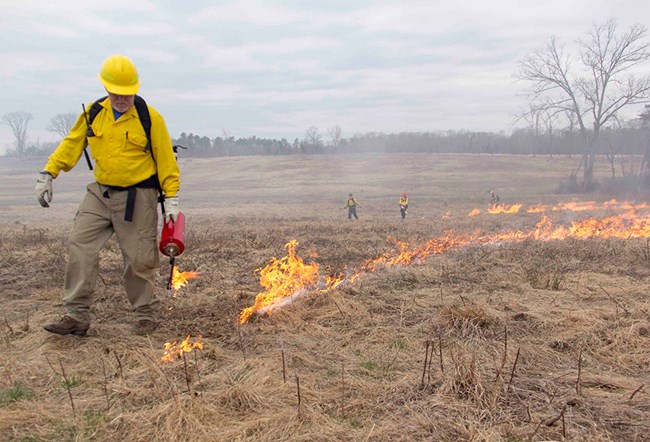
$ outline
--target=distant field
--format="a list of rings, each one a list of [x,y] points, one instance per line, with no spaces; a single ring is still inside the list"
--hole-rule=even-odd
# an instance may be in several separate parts
[[[2,440],[195,441],[383,441],[410,440],[539,441],[543,440],[644,441],[650,433],[650,249],[647,236],[637,238],[481,241],[490,235],[535,232],[543,218],[557,226],[618,216],[628,212],[604,195],[558,195],[558,183],[575,169],[578,158],[546,157],[393,154],[344,156],[248,157],[180,160],[182,175],[181,206],[187,218],[186,251],[178,260],[179,270],[201,272],[178,292],[164,289],[170,265],[162,258],[157,294],[162,298],[161,327],[149,338],[131,335],[132,315],[121,286],[122,258],[114,238],[102,252],[94,311],[96,318],[86,338],[51,336],[40,327],[63,314],[61,301],[67,237],[76,208],[91,177],[83,162],[55,181],[52,208],[41,209],[33,196],[34,178],[46,159],[0,160],[2,228],[0,379],[0,432]],[[245,325],[238,322],[239,313],[262,291],[257,270],[286,254],[285,242],[298,240],[297,254],[307,263],[318,263],[320,275],[352,272],[371,259],[395,254],[399,244],[412,246],[472,234],[470,243],[399,266],[365,272],[359,279],[322,293],[309,295],[267,316],[255,316]],[[165,342],[180,341],[189,336],[205,346],[171,362],[161,362]],[[489,189],[497,190],[504,206],[523,205],[514,214],[489,214]],[[344,206],[349,192],[360,202],[359,221],[348,221]],[[593,210],[551,210],[562,202],[594,200]],[[403,191],[409,193],[410,205],[406,221],[399,218],[398,199]],[[646,222],[650,209],[638,208],[620,227],[630,227],[633,217]],[[543,214],[525,211],[541,204],[548,209]],[[603,161],[596,176],[608,177]]]

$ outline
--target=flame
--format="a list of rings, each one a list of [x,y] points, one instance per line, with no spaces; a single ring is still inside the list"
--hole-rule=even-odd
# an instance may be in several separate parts
[[[526,210],[527,213],[543,213],[546,211],[546,207],[545,206],[541,204],[537,204],[537,205],[532,206],[527,209]]]
[[[345,272],[321,277],[317,263],[304,264],[295,251],[298,242],[294,240],[286,244],[288,255],[280,260],[272,258],[269,265],[260,271],[260,284],[267,290],[258,294],[254,305],[243,310],[239,318],[241,323],[245,323],[254,312],[267,313],[309,292],[323,292],[333,289],[346,282],[353,283],[365,274],[396,266],[404,266],[422,262],[429,255],[442,253],[471,245],[481,245],[508,242],[519,242],[531,239],[541,241],[575,239],[606,238],[650,238],[650,214],[640,217],[632,210],[623,214],[599,219],[588,219],[571,223],[570,227],[554,225],[550,218],[544,214],[533,230],[526,232],[515,230],[494,234],[482,235],[480,231],[467,234],[457,234],[452,231],[444,232],[444,235],[421,244],[414,244],[398,241],[390,241],[397,247],[393,250],[367,260],[355,267],[346,267]]]
[[[448,211],[443,214],[442,219],[447,219],[451,218],[452,214],[452,212],[450,211]]]
[[[539,213],[565,211],[579,212],[597,210],[641,210],[650,208],[649,204],[644,202],[640,203],[635,203],[628,201],[619,201],[614,199],[601,203],[593,201],[575,201],[560,203],[556,205],[546,205],[540,204],[534,205],[525,209],[526,213]],[[485,212],[489,214],[511,214],[518,213],[522,208],[523,204],[514,204],[510,206],[506,205],[493,205]],[[481,209],[473,209],[467,216],[475,216],[481,213]]]
[[[199,341],[203,338],[200,336],[198,336],[195,342],[190,342],[190,335],[188,335],[181,343],[177,343],[177,341],[173,341],[172,343],[166,342],[164,345],[164,355],[159,359],[163,362],[171,362],[176,357],[180,358],[184,353],[188,353],[195,349],[199,350],[203,350],[203,344]]]
[[[296,255],[296,248],[299,241],[293,240],[285,244],[288,255],[281,259],[272,258],[267,266],[255,271],[260,273],[260,284],[266,290],[257,294],[254,305],[241,311],[239,321],[244,324],[254,312],[263,310],[270,313],[276,302],[304,288],[316,285],[320,279],[319,268],[317,263],[305,264],[301,258]]]
[[[187,272],[179,272],[177,266],[174,266],[172,276],[172,286],[176,291],[183,287],[187,285],[189,280],[198,277],[200,274],[200,272],[189,271]]]
[[[502,213],[507,214],[511,214],[518,213],[522,206],[522,204],[515,204],[511,206],[507,205],[496,205],[487,210],[489,214],[498,214]]]

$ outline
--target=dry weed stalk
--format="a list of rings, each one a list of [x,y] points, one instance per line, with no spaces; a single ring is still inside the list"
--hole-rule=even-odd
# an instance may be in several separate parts
[[[581,375],[582,355],[582,347],[579,351],[578,360],[577,377],[575,390],[576,388],[576,394],[581,395]]]
[[[4,322],[5,324],[9,330],[10,335],[14,336],[14,331],[12,327],[10,325],[5,315],[3,315]]]
[[[340,412],[342,417],[345,417],[345,401],[346,397],[345,382],[345,376],[344,378],[345,369],[344,362],[341,362],[341,407]]]
[[[190,377],[188,373],[187,367],[187,363],[186,359],[185,352],[182,352],[183,365],[185,378],[188,390],[188,393],[192,394],[191,393],[191,386]]]
[[[646,384],[642,384],[634,390],[629,397],[628,401],[629,400],[632,400],[636,394],[642,390],[645,385]]]
[[[103,389],[107,405],[106,412],[110,411],[111,405],[108,390],[108,378],[104,361],[103,357],[100,356],[100,358],[102,369],[103,376],[104,380],[103,385]]]
[[[596,283],[609,299],[610,299],[614,302],[616,306],[621,308],[625,313],[626,316],[630,316],[631,314],[629,310],[620,302],[612,295],[606,290],[603,288],[601,284],[597,282],[598,283]]]
[[[113,353],[118,364],[118,366],[120,377],[123,381],[124,380],[124,376],[123,369],[120,357],[119,356],[116,352],[113,352]]]
[[[296,370],[295,375],[296,384],[297,392],[297,407],[298,419],[302,418],[301,417],[301,398],[300,383],[300,379],[298,374]]]
[[[516,354],[515,360],[511,371],[510,376],[506,390],[506,393],[508,393],[511,387],[516,367],[519,358],[520,352],[520,348],[518,348]]]
[[[285,350],[283,341],[282,338],[280,342],[281,348],[282,368],[283,383],[287,384],[286,383],[286,369],[285,354]]]
[[[61,358],[59,356],[59,364],[61,368],[61,372],[60,376],[62,376],[64,381],[65,386],[68,394],[73,414],[73,418],[76,418],[76,410],[73,397],[71,391],[71,384],[66,374]],[[59,375],[47,357],[46,356],[46,360],[50,367],[55,374]]]
[[[544,423],[547,426],[552,426],[559,420],[563,419],[566,410],[567,404],[564,404],[558,416],[550,418],[545,420]]]
[[[425,384],[424,385],[425,376],[427,368],[429,353],[429,348],[431,343],[430,340],[426,340],[425,351],[424,365],[423,368],[421,382],[421,388],[424,388]]]
[[[439,361],[441,373],[444,374],[443,354],[442,353],[443,348],[442,343],[442,335],[440,330],[438,330],[438,337],[439,347],[438,345],[439,351]]]

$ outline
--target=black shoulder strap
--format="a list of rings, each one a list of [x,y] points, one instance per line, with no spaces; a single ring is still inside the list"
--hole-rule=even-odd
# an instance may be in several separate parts
[[[101,104],[107,97],[107,95],[96,100],[91,106],[89,110],[88,121],[88,136],[94,136],[94,133],[91,134],[92,130],[91,126],[94,120],[103,108]]]
[[[146,148],[149,149],[153,158],[153,151],[151,148],[151,124],[152,126],[149,110],[147,105],[144,99],[138,95],[135,95],[134,100],[134,105],[138,114],[138,116],[145,132],[147,139],[147,144]]]

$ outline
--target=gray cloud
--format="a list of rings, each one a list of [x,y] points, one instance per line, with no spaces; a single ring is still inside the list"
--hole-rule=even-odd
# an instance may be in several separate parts
[[[71,0],[58,2],[32,0],[4,5],[0,25],[0,85],[3,91],[0,114],[25,110],[35,115],[29,130],[31,140],[56,138],[45,129],[50,118],[61,112],[79,112],[81,102],[90,102],[104,92],[95,77],[103,60],[112,53],[124,53],[135,60],[142,78],[141,94],[166,117],[172,137],[183,131],[215,137],[225,128],[235,136],[302,138],[307,127],[314,125],[322,130],[338,123],[347,135],[369,131],[397,132],[456,129],[506,131],[512,127],[513,115],[525,102],[521,96],[523,86],[512,79],[520,58],[545,44],[553,34],[569,46],[594,24],[612,17],[624,28],[649,15],[650,7],[645,1],[549,1],[524,4],[514,0],[451,2],[367,0],[324,0],[319,2],[246,0],[219,2],[200,0],[190,2],[118,0],[106,3]],[[14,139],[6,126],[0,126],[0,150]]]

